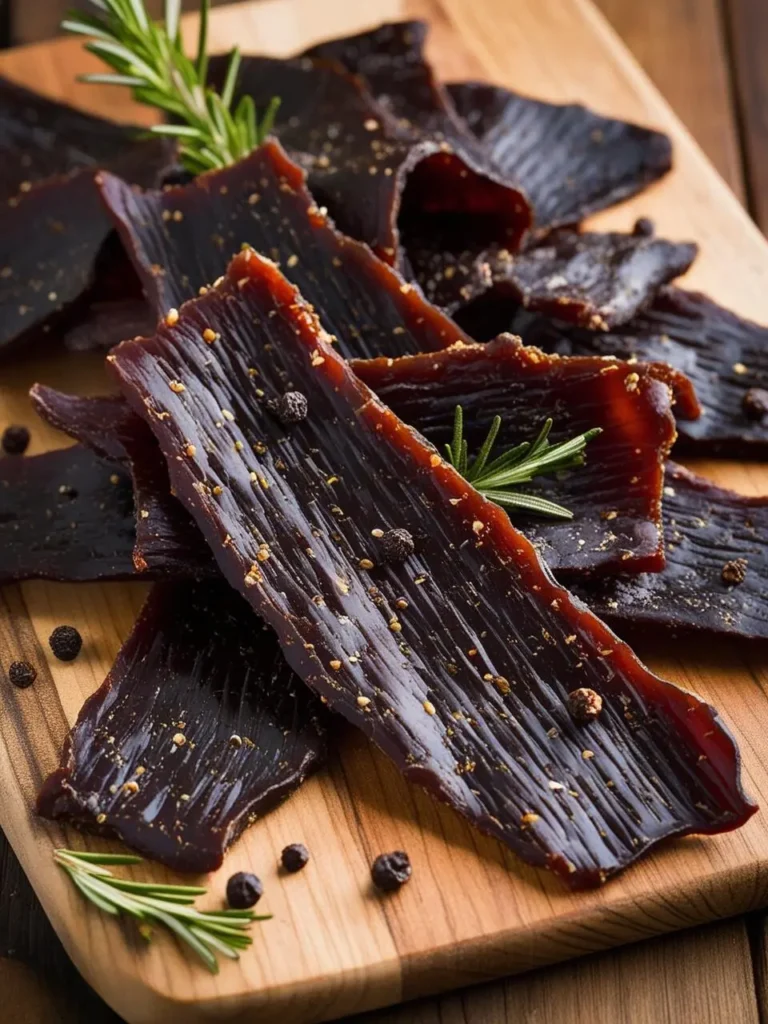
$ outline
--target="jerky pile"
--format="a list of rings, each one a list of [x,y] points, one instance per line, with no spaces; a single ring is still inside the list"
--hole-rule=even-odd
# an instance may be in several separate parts
[[[36,412],[77,442],[71,449],[0,460],[0,579],[152,579],[158,581],[103,687],[86,703],[39,801],[40,813],[108,834],[180,870],[210,870],[242,829],[296,788],[326,757],[325,727],[335,716],[363,730],[404,773],[532,864],[551,869],[573,888],[599,884],[664,837],[735,829],[756,810],[740,789],[738,751],[712,708],[650,674],[606,625],[553,579],[552,572],[609,622],[767,638],[766,500],[739,498],[668,462],[678,451],[762,455],[768,436],[765,330],[673,285],[696,257],[695,244],[658,238],[646,220],[626,234],[580,231],[581,219],[657,181],[672,165],[668,139],[652,130],[472,82],[443,87],[424,58],[425,25],[407,21],[320,45],[291,60],[246,56],[236,88],[261,107],[279,93],[275,137],[236,165],[176,184],[171,149],[0,83],[1,190],[0,345],[27,351],[43,334],[72,348],[119,344],[106,358],[121,394],[87,399],[36,385],[31,395]],[[524,489],[568,506],[572,522],[508,514],[476,493],[442,458],[457,404],[464,408],[467,441],[475,450],[498,413],[503,448],[531,439],[551,416],[554,442],[600,426],[583,468],[535,480]],[[38,238],[53,237],[41,259]]]

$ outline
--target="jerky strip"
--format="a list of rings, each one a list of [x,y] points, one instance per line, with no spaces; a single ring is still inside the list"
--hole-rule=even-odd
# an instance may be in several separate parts
[[[457,340],[470,340],[450,319],[424,301],[424,297],[361,244],[339,234],[306,189],[302,171],[288,159],[278,143],[268,142],[242,161],[223,170],[204,175],[189,184],[141,194],[110,175],[102,175],[103,196],[158,316],[190,299],[224,273],[228,260],[245,242],[276,260],[316,309],[345,356],[397,355],[444,348]]]
[[[700,455],[720,455],[737,458],[764,458],[768,452],[768,336],[768,328],[735,315],[703,295],[671,287],[662,290],[650,308],[617,331],[608,333],[581,330],[541,317],[533,317],[522,311],[507,328],[522,336],[525,342],[563,354],[605,354],[644,360],[664,360],[690,377],[705,412],[696,422],[678,422],[680,438],[676,452]]]
[[[578,587],[577,593],[599,614],[618,628],[649,625],[676,632],[702,631],[708,634],[768,639],[768,552],[765,545],[768,534],[768,497],[747,497],[719,487],[671,462],[667,467],[663,504],[666,556],[666,567],[659,573],[609,579]]]
[[[458,258],[445,250],[435,250],[433,243],[407,248],[415,278],[430,300],[470,327],[475,316],[508,324],[519,305],[595,330],[608,330],[626,322],[652,301],[659,288],[687,271],[697,254],[697,245],[620,233],[584,233],[562,230],[550,236],[546,243],[514,256],[504,249],[492,248],[474,257],[468,251]],[[473,299],[484,304],[481,311],[461,308]]]
[[[710,706],[651,675],[610,631],[550,578],[530,543],[512,527],[504,511],[479,497],[413,430],[377,401],[334,350],[311,311],[273,265],[247,250],[233,261],[224,280],[201,299],[186,305],[174,326],[162,325],[154,338],[123,343],[109,359],[133,408],[147,419],[163,449],[176,492],[198,521],[225,575],[276,631],[290,666],[330,705],[377,742],[404,773],[535,865],[548,866],[573,887],[597,884],[665,836],[736,828],[754,812],[739,786],[737,749]],[[599,719],[586,728],[571,718],[567,695],[579,687],[596,691],[605,702]],[[380,531],[403,528],[414,538],[415,554],[384,562]],[[289,390],[306,396],[307,416],[282,417],[281,396]],[[202,338],[208,327],[221,339],[211,347]],[[191,442],[196,455],[182,457]]]
[[[553,418],[552,444],[598,426],[604,432],[589,444],[585,467],[520,486],[523,491],[541,495],[573,511],[573,521],[550,520],[510,511],[514,523],[533,542],[551,568],[568,573],[659,571],[664,563],[661,523],[661,494],[664,463],[676,435],[667,386],[654,378],[652,367],[599,359],[547,356],[507,334],[486,346],[460,346],[441,353],[352,363],[354,371],[401,420],[415,427],[441,451],[451,440],[455,405],[464,409],[465,433],[470,452],[478,452],[495,415],[503,419],[495,453],[534,439],[547,416]]]
[[[498,86],[472,82],[448,84],[448,92],[457,110],[487,149],[498,167],[518,184],[528,196],[533,207],[536,227],[543,228],[578,223],[588,215],[611,206],[641,191],[667,173],[672,165],[671,143],[666,135],[634,124],[602,116],[578,104],[560,105],[535,100]]]
[[[38,799],[38,813],[120,839],[141,853],[180,871],[205,872],[220,867],[225,850],[244,829],[294,791],[326,758],[322,707],[287,667],[273,633],[260,624],[244,601],[224,583],[156,585],[102,687],[86,702],[66,742],[60,766],[46,781]]]

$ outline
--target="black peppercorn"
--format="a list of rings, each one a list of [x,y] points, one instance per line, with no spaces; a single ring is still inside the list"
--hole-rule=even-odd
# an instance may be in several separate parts
[[[768,416],[768,391],[758,388],[750,388],[744,395],[742,401],[742,409],[747,419],[760,422]]]
[[[633,234],[637,237],[652,237],[655,233],[655,224],[653,220],[647,217],[640,217],[635,222],[633,230]]]
[[[11,683],[18,688],[23,689],[32,685],[36,678],[37,674],[36,669],[27,662],[21,661],[13,662],[10,666],[8,675]]]
[[[26,450],[30,441],[30,432],[25,426],[17,425],[10,425],[3,431],[1,443],[3,451],[7,454],[12,455],[22,455]]]
[[[375,860],[371,868],[371,875],[374,885],[383,892],[390,892],[397,890],[411,878],[412,868],[408,855],[402,851],[393,852],[379,855]]]
[[[413,536],[407,529],[397,528],[386,532],[381,539],[381,549],[385,561],[391,563],[401,563],[414,553],[415,547]]]
[[[306,396],[302,393],[297,391],[291,391],[285,393],[272,403],[272,409],[279,420],[286,426],[300,422],[306,418],[308,411],[308,404]]]
[[[252,873],[238,872],[229,878],[226,889],[226,896],[229,906],[234,909],[247,909],[255,905],[264,893],[263,885],[260,879]]]
[[[54,655],[61,661],[73,661],[81,651],[83,640],[77,629],[68,625],[63,625],[55,628],[49,638],[49,644]]]
[[[295,843],[284,848],[281,855],[281,862],[283,867],[287,872],[294,873],[303,869],[311,858],[308,849],[303,844]]]

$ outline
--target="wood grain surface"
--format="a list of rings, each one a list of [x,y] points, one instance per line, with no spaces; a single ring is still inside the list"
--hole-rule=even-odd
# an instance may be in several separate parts
[[[362,741],[350,735],[331,771],[250,832],[229,857],[225,872],[252,865],[266,880],[274,921],[258,935],[255,953],[214,981],[188,965],[169,944],[140,959],[118,928],[83,907],[50,868],[50,845],[61,837],[29,817],[29,806],[36,781],[55,759],[56,748],[85,695],[100,681],[140,600],[135,586],[60,587],[36,583],[8,593],[0,641],[3,665],[21,649],[44,669],[46,633],[61,620],[75,621],[88,638],[86,655],[72,666],[49,665],[32,691],[4,693],[11,713],[3,716],[0,772],[6,793],[0,818],[67,946],[85,975],[130,1020],[161,1020],[183,1001],[188,1022],[260,1006],[263,1019],[316,1019],[555,960],[765,903],[768,835],[760,817],[733,837],[675,842],[597,894],[575,898],[561,892],[554,881],[517,866],[508,854],[408,787]],[[580,99],[604,110],[663,127],[675,136],[678,170],[665,184],[598,220],[627,227],[639,211],[656,217],[663,232],[702,241],[705,252],[693,276],[698,284],[745,313],[766,319],[767,246],[695,146],[595,12],[578,1],[504,4],[499,0],[389,3],[321,5],[287,0],[268,0],[256,7],[221,13],[215,29],[220,44],[236,39],[246,48],[285,53],[311,40],[397,15],[400,10],[430,16],[434,24],[433,57],[444,76],[476,75],[555,99]],[[654,665],[717,703],[742,741],[748,786],[754,795],[768,794],[768,775],[761,742],[766,713],[766,662],[727,647],[709,653],[696,650],[652,651]],[[69,83],[82,64],[76,45],[65,43],[54,46],[44,67],[33,67],[24,54],[3,58],[0,67],[34,84],[128,118],[130,106]],[[367,862],[377,851],[405,845],[418,869],[413,884],[392,902],[381,903],[366,893]],[[1,398],[6,419],[29,418],[22,390],[36,375],[65,387],[74,383],[71,364],[21,365],[2,384]],[[273,868],[280,845],[300,837],[314,850],[313,873],[282,883]],[[768,488],[761,467],[710,466],[711,471],[748,491]],[[96,365],[77,363],[78,384],[92,391],[101,383]],[[34,432],[38,450],[61,441],[41,427]],[[212,892],[221,892],[224,875],[211,879]]]

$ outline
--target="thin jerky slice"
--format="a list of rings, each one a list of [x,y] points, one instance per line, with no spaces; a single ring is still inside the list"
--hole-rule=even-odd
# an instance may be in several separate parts
[[[456,404],[464,410],[464,434],[471,452],[478,452],[495,415],[502,417],[496,452],[501,452],[523,441],[533,441],[547,417],[553,417],[552,444],[598,426],[604,432],[589,444],[585,467],[521,485],[520,489],[562,504],[573,512],[573,521],[550,520],[511,510],[512,521],[534,544],[551,568],[566,573],[656,572],[664,566],[661,521],[661,495],[664,462],[676,436],[669,391],[646,365],[590,358],[558,358],[524,346],[512,336],[503,336],[488,345],[460,346],[438,354],[353,362],[352,369],[401,420],[415,427],[441,451],[451,439]]]
[[[553,580],[528,542],[500,509],[474,493],[422,438],[376,399],[329,343],[313,314],[275,266],[247,250],[234,260],[221,284],[184,308],[174,327],[162,325],[154,338],[123,343],[109,359],[132,406],[146,418],[164,450],[176,493],[196,518],[227,578],[277,632],[289,665],[336,711],[357,725],[391,757],[410,781],[419,783],[535,865],[548,866],[573,887],[597,884],[665,836],[736,828],[754,812],[739,787],[737,750],[712,708],[650,674],[609,630]],[[594,689],[605,701],[601,717],[586,728],[569,716],[567,695],[579,686]],[[379,531],[409,530],[416,550],[402,562],[383,562]],[[285,426],[271,402],[290,389],[307,396],[307,416]],[[212,349],[201,337],[208,325],[222,336]],[[197,446],[195,458],[178,458],[190,440]],[[258,393],[249,369],[258,371]]]
[[[205,872],[220,867],[224,852],[242,830],[293,792],[326,758],[322,707],[287,667],[274,634],[259,623],[247,604],[225,582],[156,585],[102,687],[86,702],[65,744],[60,768],[47,779],[38,798],[38,813],[118,838],[141,853],[180,871]]]
[[[708,634],[768,639],[768,552],[765,545],[768,534],[768,497],[746,497],[720,487],[672,463],[668,464],[663,503],[666,555],[666,566],[663,572],[602,580],[576,590],[596,613],[619,628],[649,625],[677,632],[699,631]]]
[[[694,422],[678,422],[680,438],[675,452],[699,455],[720,455],[739,458],[764,458],[768,452],[768,415],[760,413],[759,394],[768,388],[768,328],[737,316],[701,294],[671,287],[663,289],[649,308],[617,331],[608,333],[575,329],[547,318],[518,314],[507,328],[522,336],[527,343],[564,354],[605,354],[644,360],[664,360],[691,378],[705,414]]]
[[[303,174],[276,142],[268,142],[243,161],[223,170],[201,176],[190,184],[141,194],[114,177],[103,175],[103,195],[150,300],[160,316],[192,297],[223,274],[228,260],[245,242],[276,260],[317,310],[345,356],[396,355],[443,348],[458,340],[470,340],[450,319],[424,301],[424,297],[361,244],[338,233],[306,189]]]
[[[561,230],[549,236],[546,243],[516,255],[495,247],[474,257],[467,251],[457,260],[450,252],[436,251],[432,245],[409,246],[408,254],[415,277],[429,299],[463,322],[471,323],[475,316],[493,317],[496,322],[509,322],[519,305],[595,330],[609,330],[631,319],[652,300],[659,288],[687,271],[697,254],[697,245],[622,233],[598,233]],[[465,310],[461,307],[473,299],[484,304],[484,310]]]
[[[156,316],[144,298],[128,298],[106,302],[94,301],[63,335],[64,346],[70,351],[77,352],[98,349],[110,349],[123,340],[145,334],[153,330],[156,322]]]
[[[533,206],[535,223],[539,229],[581,222],[588,214],[604,209],[636,194],[666,174],[672,166],[671,142],[666,135],[634,124],[602,116],[578,104],[560,105],[535,100],[498,86],[469,82],[448,85],[448,92],[458,112],[488,150],[496,164],[523,189]]]
[[[30,392],[33,407],[42,418],[99,455],[123,464],[130,473],[133,484],[135,511],[134,570],[151,578],[208,577],[218,575],[213,559],[195,524],[181,504],[172,495],[166,464],[149,429],[120,396],[88,397],[69,395],[41,385],[35,385]]]
[[[291,156],[307,171],[309,188],[318,204],[327,208],[342,232],[368,244],[382,259],[394,265],[398,264],[400,229],[414,219],[427,220],[446,215],[455,216],[487,244],[496,242],[516,251],[530,225],[530,209],[525,195],[485,166],[477,164],[469,151],[451,140],[402,128],[366,91],[361,81],[332,63],[307,59],[282,60],[265,57],[245,57],[238,78],[238,92],[252,97],[260,109],[276,94],[281,100],[273,131]],[[224,63],[215,61],[211,64],[214,79],[222,74]]]
[[[133,495],[130,478],[112,463],[102,459],[82,447],[77,446],[36,456],[0,459],[0,584],[27,579],[86,581],[105,579],[126,579],[136,575],[132,557],[135,536]]]

